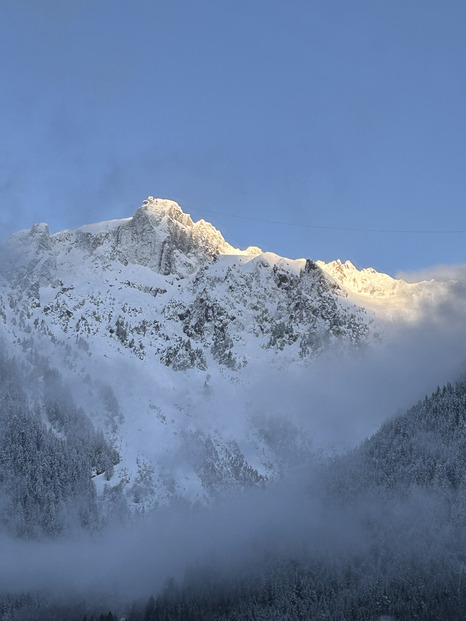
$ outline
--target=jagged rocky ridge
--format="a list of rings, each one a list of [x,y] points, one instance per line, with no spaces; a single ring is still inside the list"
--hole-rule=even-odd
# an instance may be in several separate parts
[[[37,225],[12,237],[3,249],[3,273],[8,285],[9,307],[24,310],[21,320],[27,330],[25,317],[33,308],[34,319],[49,335],[60,339],[69,332],[86,339],[97,334],[114,339],[141,359],[151,351],[163,363],[176,369],[184,369],[195,366],[204,369],[210,364],[205,357],[232,368],[248,363],[242,343],[252,336],[260,348],[280,350],[294,346],[293,358],[316,354],[327,342],[342,339],[359,347],[368,336],[370,322],[362,309],[346,302],[344,291],[311,260],[290,261],[252,247],[243,252],[234,250],[211,224],[202,221],[195,223],[174,202],[148,199],[132,218],[50,235],[46,225]]]
[[[281,424],[250,410],[248,403],[240,404],[235,434],[231,430],[231,419],[221,414],[232,381],[248,382],[248,369],[260,364],[276,368],[312,364],[313,359],[333,348],[343,351],[364,346],[379,328],[377,319],[361,305],[362,295],[355,301],[337,270],[309,259],[289,260],[253,247],[243,251],[232,248],[212,225],[202,220],[195,223],[175,202],[149,197],[131,218],[89,225],[51,235],[45,223],[17,233],[0,250],[0,320],[6,349],[31,364],[38,351],[59,367],[65,381],[73,383],[75,398],[122,456],[111,481],[96,477],[98,493],[142,509],[177,497],[204,501],[226,486],[262,485],[270,478],[278,477],[290,458],[306,450],[308,440],[290,431],[286,458]]]

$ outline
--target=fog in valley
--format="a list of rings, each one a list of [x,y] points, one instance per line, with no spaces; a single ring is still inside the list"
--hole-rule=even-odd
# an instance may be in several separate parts
[[[457,434],[416,423],[420,435],[401,433],[400,444],[408,438],[418,444],[401,452],[415,457],[398,480],[384,452],[384,434],[393,433],[384,425],[374,441],[358,446],[396,415],[422,418],[430,406],[425,400],[418,413],[403,413],[443,384],[461,379],[465,370],[464,289],[455,285],[452,296],[435,305],[420,323],[393,325],[384,339],[352,353],[327,353],[306,366],[274,370],[254,362],[234,380],[211,385],[209,392],[193,406],[192,418],[235,435],[252,420],[264,420],[282,439],[284,465],[281,477],[249,488],[224,490],[213,495],[208,502],[192,505],[183,499],[140,513],[126,512],[121,520],[104,522],[100,517],[101,502],[94,492],[70,478],[70,492],[59,502],[38,499],[36,505],[21,497],[19,457],[11,453],[12,419],[20,421],[19,438],[24,438],[24,420],[33,421],[34,393],[40,384],[61,392],[61,407],[81,417],[68,390],[55,373],[60,361],[46,360],[47,373],[11,359],[15,350],[3,343],[1,375],[2,435],[0,470],[0,549],[0,586],[11,618],[29,618],[21,606],[12,614],[11,602],[25,594],[46,594],[46,601],[70,602],[70,619],[77,601],[86,601],[91,612],[110,608],[126,615],[133,601],[143,602],[163,591],[169,579],[189,590],[196,575],[214,588],[256,580],[259,591],[267,581],[267,571],[291,562],[299,564],[309,585],[309,573],[320,567],[337,581],[349,567],[368,585],[374,580],[388,592],[402,570],[409,580],[418,572],[444,590],[454,580],[458,607],[465,601],[461,579],[464,558],[460,552],[465,534],[462,512],[466,510],[466,484],[463,471],[448,460],[465,441],[463,423],[455,422]],[[89,427],[84,446],[98,446],[95,459],[113,460],[112,454]],[[74,447],[69,434],[82,432],[84,418],[63,424],[68,446]],[[438,396],[437,417],[450,416],[449,390]],[[466,403],[466,389],[460,384],[450,390],[459,403]],[[56,441],[41,431],[42,453]],[[394,599],[379,609],[381,613],[394,613]],[[27,520],[36,510],[38,527],[32,530]],[[434,458],[429,476],[425,475],[425,462]],[[43,495],[63,493],[43,487]],[[18,476],[6,470],[14,463]],[[464,405],[456,416],[465,419]],[[30,379],[42,373],[50,379]],[[375,454],[375,469],[367,465]]]

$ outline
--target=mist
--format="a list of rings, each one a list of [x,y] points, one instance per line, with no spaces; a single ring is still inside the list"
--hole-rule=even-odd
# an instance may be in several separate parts
[[[108,597],[120,605],[159,592],[170,577],[181,583],[187,570],[211,571],[216,578],[227,582],[233,577],[246,576],[274,561],[287,560],[304,561],[309,558],[337,561],[366,554],[370,543],[365,522],[369,517],[384,528],[395,528],[394,524],[406,526],[421,511],[431,510],[435,503],[423,492],[406,504],[396,503],[389,509],[379,507],[375,501],[349,509],[329,505],[315,476],[319,469],[313,471],[308,467],[265,489],[249,491],[215,502],[209,507],[195,507],[181,506],[160,510],[148,516],[138,518],[123,528],[112,528],[93,535],[81,533],[54,540],[24,541],[1,536],[0,582],[3,592],[43,592],[56,598],[97,600]],[[392,544],[407,555],[419,551],[423,542],[422,538],[413,539],[412,526]]]
[[[295,366],[277,370],[258,364],[248,365],[245,398],[254,411],[283,418],[306,430],[313,442],[316,449],[337,450],[354,447],[367,437],[373,434],[387,418],[404,411],[445,383],[461,378],[466,371],[466,334],[464,330],[466,291],[464,287],[454,287],[449,297],[425,310],[424,316],[414,324],[400,321],[396,325],[386,326],[384,340],[350,352],[328,352],[307,366]]]
[[[351,353],[327,354],[305,366],[278,370],[251,363],[247,371],[247,381],[217,388],[194,408],[193,415],[211,421],[211,425],[235,436],[235,429],[256,416],[284,422],[309,436],[312,448],[305,459],[284,471],[282,479],[262,489],[248,490],[212,501],[209,506],[191,506],[183,501],[131,519],[127,524],[91,534],[77,531],[54,540],[24,541],[1,535],[0,583],[4,592],[42,591],[72,598],[85,594],[89,599],[107,597],[122,604],[158,592],[170,576],[181,581],[188,567],[208,567],[218,576],[239,575],[261,565],[264,559],[333,558],[359,554],[367,547],[367,533],[363,525],[369,515],[387,528],[400,523],[406,524],[435,504],[443,511],[443,503],[421,491],[407,503],[397,502],[390,512],[380,508],[380,498],[351,508],[329,504],[328,495],[321,486],[329,456],[354,447],[377,430],[385,420],[406,409],[446,382],[460,377],[465,369],[466,340],[456,297],[435,308],[419,325],[395,325],[384,341]],[[419,538],[397,537],[396,547],[403,541],[413,553],[422,544]]]
[[[447,492],[437,483],[421,486],[416,479],[409,487],[385,487],[368,476],[364,441],[393,420],[441,386],[464,377],[466,369],[466,336],[464,329],[466,290],[460,278],[466,268],[460,266],[445,274],[443,294],[425,305],[417,322],[401,321],[385,327],[384,338],[358,348],[331,348],[308,362],[276,367],[258,360],[233,373],[213,373],[207,390],[202,390],[206,375],[199,374],[197,395],[172,390],[172,404],[182,403],[187,410],[186,427],[180,434],[196,431],[219,433],[226,439],[246,438],[245,429],[264,429],[273,436],[282,470],[257,486],[222,490],[203,502],[191,504],[183,498],[172,498],[168,505],[126,515],[124,519],[82,527],[72,521],[55,536],[16,537],[6,530],[0,534],[0,594],[44,593],[53,601],[73,602],[83,598],[94,606],[110,604],[124,612],[132,602],[162,592],[170,577],[182,586],[193,571],[225,585],[251,577],[252,581],[280,562],[317,563],[339,574],[345,564],[362,563],[368,576],[392,579],[402,565],[410,568],[451,562],[450,550],[466,537],[453,516],[461,512],[464,483]],[[132,371],[113,360],[100,372],[96,362],[94,384],[106,386],[112,377],[116,393],[130,389],[137,395],[139,385],[152,380],[155,399],[164,381],[143,376],[141,366]],[[68,369],[64,376],[70,395],[51,380],[49,392],[59,395],[64,407],[77,417],[71,396],[90,391],[79,375]],[[190,459],[189,445],[180,444],[165,464],[170,468],[183,467]],[[46,362],[52,369],[64,367],[59,354]],[[35,391],[27,373],[22,378],[26,392]],[[387,556],[386,568],[382,571],[375,549]],[[425,451],[427,441],[421,438],[415,450]],[[14,252],[8,255],[10,262],[19,263]],[[12,510],[1,503],[0,514]],[[143,438],[144,447],[150,447],[151,438]],[[452,510],[452,493],[459,507]]]

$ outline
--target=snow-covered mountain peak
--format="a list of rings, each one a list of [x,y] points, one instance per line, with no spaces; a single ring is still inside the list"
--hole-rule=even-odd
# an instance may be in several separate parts
[[[0,325],[5,343],[28,360],[38,352],[54,361],[72,385],[84,386],[76,398],[117,445],[122,463],[108,476],[110,486],[136,507],[177,497],[199,501],[224,485],[250,485],[278,475],[282,468],[281,431],[269,431],[242,400],[234,423],[241,429],[233,438],[229,420],[220,417],[223,394],[230,394],[231,385],[245,383],[263,370],[311,369],[319,357],[360,349],[377,340],[387,322],[420,318],[426,307],[444,293],[433,283],[409,284],[369,269],[358,270],[350,261],[316,262],[310,259],[288,259],[252,246],[243,252],[230,245],[213,225],[203,220],[196,222],[173,201],[149,197],[130,218],[106,221],[50,235],[45,223],[15,234],[0,251]],[[106,483],[100,473],[100,494],[104,497]],[[212,412],[212,419],[206,419],[203,412]]]
[[[100,269],[105,266],[121,264],[126,265],[131,264],[146,267],[159,274],[183,277],[194,273],[214,257],[221,254],[254,256],[262,253],[258,247],[251,247],[244,251],[235,248],[226,242],[221,233],[210,223],[202,219],[196,222],[174,201],[149,196],[131,217],[84,225],[75,230],[66,230],[50,235],[47,224],[36,224],[30,229],[17,232],[8,241],[3,250],[3,264],[7,262],[14,267],[9,277],[24,277],[23,271],[18,276],[18,267],[25,267],[31,276],[35,263],[44,263],[43,258],[47,254],[47,274],[41,278],[41,283],[50,276],[50,268],[55,264],[60,265],[71,274],[81,273],[87,261],[90,269]]]
[[[209,257],[219,254],[238,254],[255,255],[263,253],[260,248],[251,246],[244,251],[235,248],[226,242],[222,234],[209,222],[203,219],[194,222],[189,214],[185,213],[176,201],[149,196],[135,213],[132,224],[136,227],[144,226],[154,227],[159,230],[165,226],[176,242],[180,242],[184,238],[189,247],[192,241],[194,248],[187,248],[191,251],[199,251]]]
[[[124,252],[125,258],[128,262],[147,266],[161,274],[177,274],[181,276],[192,273],[216,254],[225,253],[230,254],[235,252],[234,248],[227,243],[220,232],[211,224],[203,220],[194,223],[189,214],[184,213],[178,204],[173,201],[149,197],[136,212],[132,219],[117,229],[116,242],[120,251]]]
[[[50,249],[50,237],[49,228],[46,223],[38,223],[33,225],[31,229],[24,229],[13,234],[7,241],[6,246],[10,249],[25,247],[23,248],[32,247],[42,249]]]
[[[164,218],[168,218],[190,228],[194,226],[194,223],[189,214],[185,214],[179,205],[174,201],[166,199],[156,198],[149,196],[136,211],[134,218],[142,218],[147,217],[151,218],[153,222],[159,222]]]
[[[349,261],[336,260],[329,263],[317,261],[318,266],[328,275],[332,277],[347,293],[351,301],[368,309],[381,319],[391,321],[405,320],[409,322],[418,321],[433,305],[438,304],[441,299],[449,295],[450,285],[433,280],[409,283],[401,279],[392,278],[390,275],[378,272],[373,268],[366,268],[359,270]]]
[[[348,260],[343,263],[340,259],[329,263],[325,263],[317,260],[317,264],[329,275],[351,292],[361,295],[380,298],[385,298],[392,297],[399,294],[400,287],[410,286],[403,281],[395,279],[387,274],[377,272],[375,269],[370,267],[359,270]]]
[[[22,230],[12,235],[4,246],[0,248],[0,274],[8,281],[20,283],[27,288],[34,282],[42,285],[51,281],[53,273],[56,267],[56,259],[52,251],[51,239],[48,225],[44,223],[34,224],[30,230]]]

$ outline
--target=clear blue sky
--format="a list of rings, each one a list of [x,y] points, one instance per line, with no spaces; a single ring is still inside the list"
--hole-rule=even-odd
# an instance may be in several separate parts
[[[435,265],[466,262],[466,233],[404,233],[372,232],[368,229],[397,230],[466,231],[466,0],[0,0],[1,95],[0,100],[0,239],[37,221],[48,222],[53,232],[94,221],[130,216],[148,194],[177,200],[194,218],[211,220],[232,244],[244,247],[253,244],[286,256],[330,260],[338,258],[392,273]],[[276,222],[326,226],[321,229]]]

